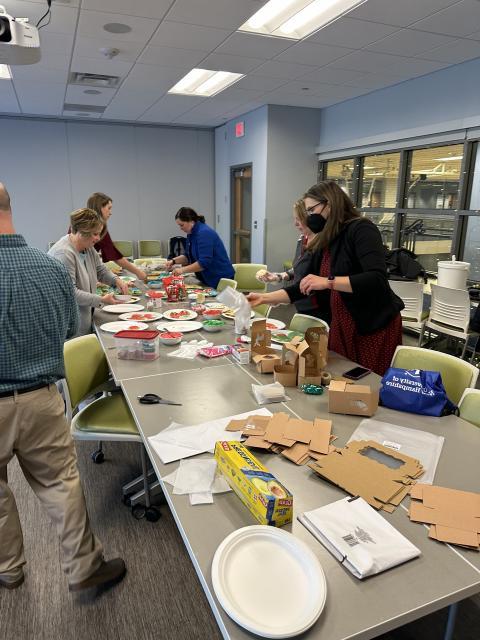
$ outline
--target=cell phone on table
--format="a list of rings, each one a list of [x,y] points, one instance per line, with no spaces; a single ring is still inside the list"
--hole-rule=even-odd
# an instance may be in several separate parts
[[[359,366],[357,366],[343,373],[343,377],[354,380],[360,379],[366,376],[371,373],[370,369]]]

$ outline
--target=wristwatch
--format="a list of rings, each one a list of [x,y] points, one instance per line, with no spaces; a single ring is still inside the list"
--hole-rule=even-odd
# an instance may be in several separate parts
[[[327,285],[328,289],[332,290],[334,289],[335,277],[334,275],[330,274],[327,279]]]

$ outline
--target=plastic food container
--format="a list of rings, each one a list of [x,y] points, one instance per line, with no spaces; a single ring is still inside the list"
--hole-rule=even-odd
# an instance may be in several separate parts
[[[180,343],[183,337],[183,334],[179,332],[165,332],[160,334],[160,340],[163,344],[168,345],[176,345]]]
[[[218,319],[222,314],[222,309],[207,309],[203,312],[203,316],[207,319]]]
[[[205,331],[210,332],[217,332],[221,330],[225,325],[225,321],[218,319],[210,319],[203,321],[203,327]]]
[[[115,344],[118,358],[126,360],[156,360],[159,356],[159,332],[155,330],[145,330],[141,331],[131,330],[124,330],[114,334]]]
[[[147,282],[149,288],[154,289],[160,289],[163,287],[163,283],[162,280],[157,279],[155,280],[149,280],[148,283]]]
[[[466,290],[467,286],[466,284],[470,268],[470,263],[466,262],[451,260],[453,261],[438,261],[438,278],[437,282],[439,286],[462,290]]]

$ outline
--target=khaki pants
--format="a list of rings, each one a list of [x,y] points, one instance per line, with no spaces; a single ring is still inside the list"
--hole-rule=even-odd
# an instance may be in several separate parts
[[[71,584],[82,581],[94,572],[101,565],[103,549],[101,544],[91,532],[78,470],[75,449],[64,413],[64,404],[54,384],[41,389],[0,399],[0,575],[15,575],[25,562],[22,533],[15,499],[8,485],[7,464],[16,455],[26,480],[53,520],[60,538],[62,551],[62,566]]]

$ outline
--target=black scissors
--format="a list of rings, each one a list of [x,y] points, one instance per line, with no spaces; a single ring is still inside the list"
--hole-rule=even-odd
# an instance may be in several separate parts
[[[161,397],[154,393],[147,393],[142,396],[138,396],[139,402],[142,404],[164,404],[169,405],[182,406],[182,404],[178,403],[165,399],[161,398]]]

